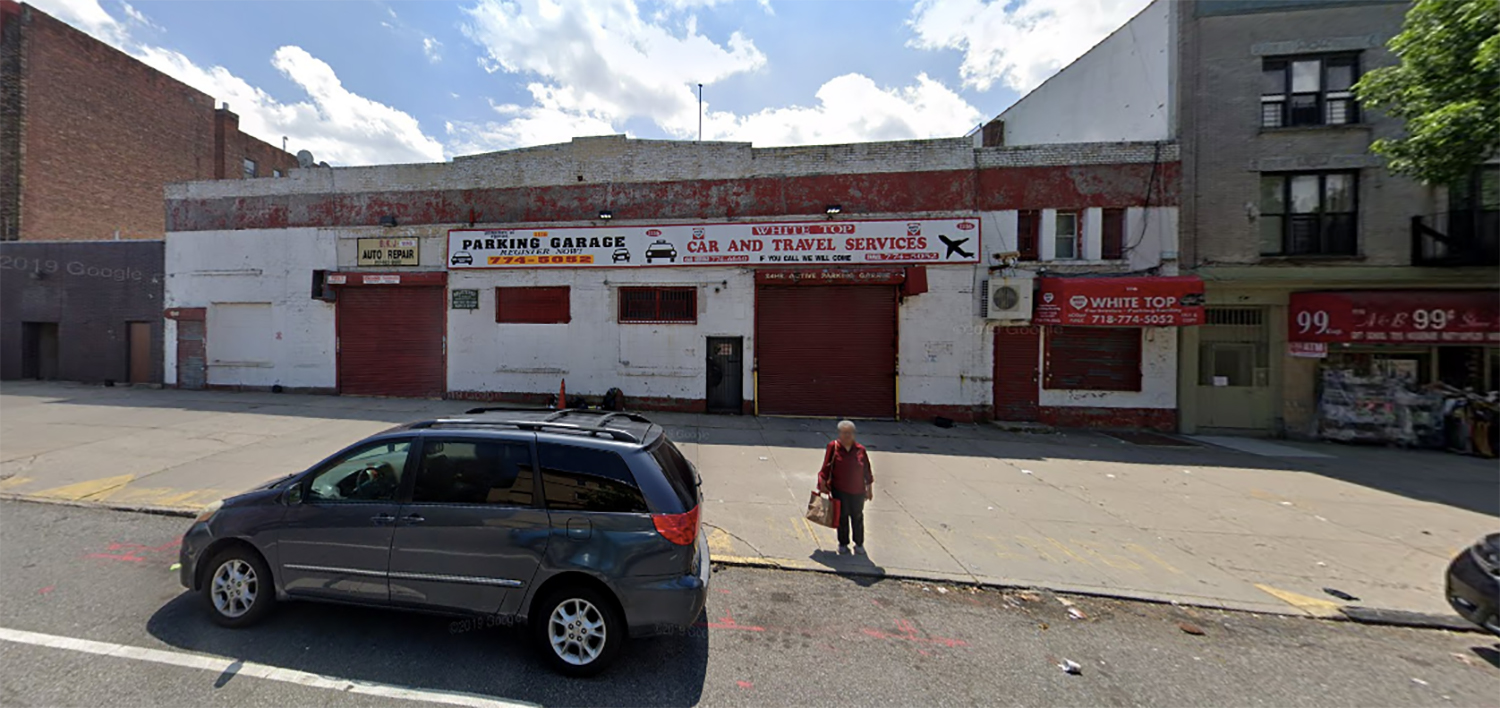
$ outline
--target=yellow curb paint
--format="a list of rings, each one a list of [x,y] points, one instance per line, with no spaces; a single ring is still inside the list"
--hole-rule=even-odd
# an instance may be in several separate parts
[[[1341,616],[1339,603],[1329,601],[1311,597],[1273,587],[1265,584],[1254,584],[1257,588],[1315,617],[1336,617]]]
[[[0,480],[0,490],[10,489],[33,481],[32,478],[18,476],[14,476],[4,480]]]
[[[707,542],[711,555],[728,554],[734,550],[734,546],[732,538],[727,532],[719,528],[713,528],[707,536]]]
[[[81,501],[94,496],[100,495],[125,485],[134,479],[134,475],[127,474],[113,477],[91,480],[35,492],[28,495],[36,497],[62,499],[77,501]]]
[[[1125,547],[1153,561],[1172,573],[1177,574],[1183,574],[1180,570],[1165,561],[1148,549],[1138,544],[1130,543],[1126,543]]]

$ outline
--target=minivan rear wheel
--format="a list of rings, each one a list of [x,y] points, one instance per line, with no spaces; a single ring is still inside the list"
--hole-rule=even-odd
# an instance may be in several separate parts
[[[211,560],[201,590],[210,611],[211,618],[219,625],[234,628],[248,626],[261,620],[270,610],[275,601],[275,592],[269,568],[259,554],[241,545],[223,550]]]
[[[549,594],[531,615],[531,625],[537,649],[557,672],[572,676],[592,676],[605,669],[614,659],[625,638],[626,629],[622,618],[609,598],[593,588],[576,585],[564,587]]]

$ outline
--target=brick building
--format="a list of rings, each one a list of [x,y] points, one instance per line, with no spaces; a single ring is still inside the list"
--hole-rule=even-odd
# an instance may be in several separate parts
[[[173,184],[168,193],[166,378],[182,387],[266,388],[507,401],[546,401],[565,379],[569,393],[596,396],[619,387],[631,407],[740,413],[972,419],[1003,418],[1168,429],[1175,427],[1177,332],[1180,299],[1202,283],[1173,276],[1162,255],[1176,253],[1176,145],[1161,143],[1087,144],[1022,148],[975,146],[969,138],[776,148],[730,143],[639,140],[610,136],[454,159],[452,163],[293,170],[287,179]],[[1067,304],[1074,299],[1130,300],[1171,293],[1160,313],[1108,312]]]
[[[1400,122],[1357,105],[1351,87],[1363,72],[1395,62],[1385,45],[1401,29],[1408,3],[1388,0],[1182,0],[1157,0],[1119,30],[984,127],[975,139],[1005,145],[1064,144],[1106,140],[1175,140],[1182,151],[1182,271],[1203,278],[1207,307],[1203,326],[1181,330],[1180,421],[1183,432],[1223,431],[1296,437],[1347,434],[1352,420],[1366,432],[1391,411],[1391,378],[1405,391],[1435,382],[1488,391],[1500,385],[1500,164],[1483,165],[1465,184],[1426,186],[1388,172],[1368,147],[1374,139],[1400,134]],[[1365,413],[1323,411],[1325,380],[1377,392],[1361,399]]]
[[[0,279],[4,280],[3,310],[0,314],[0,378],[61,378],[86,381],[160,381],[162,267],[165,184],[186,180],[273,177],[297,165],[296,157],[238,130],[238,117],[206,95],[32,7],[9,0],[0,0]],[[108,246],[98,241],[155,241],[134,246]]]
[[[294,156],[238,130],[238,117],[226,108],[216,108],[213,98],[26,4],[0,0],[0,240],[53,240],[158,239],[164,232],[162,189],[167,183],[205,179],[227,179],[283,173],[298,165]]]

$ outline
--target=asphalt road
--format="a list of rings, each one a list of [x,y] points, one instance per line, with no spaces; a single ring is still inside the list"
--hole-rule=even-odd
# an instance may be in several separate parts
[[[514,628],[477,626],[465,620],[311,604],[284,604],[266,625],[238,632],[216,628],[170,570],[185,519],[11,501],[0,506],[0,705],[440,705],[847,705],[980,704],[993,705],[1494,705],[1500,684],[1500,646],[1484,635],[1381,627],[1045,594],[987,591],[890,580],[875,582],[811,573],[724,568],[715,572],[705,625],[677,636],[630,643],[614,668],[593,680],[567,680],[547,672]],[[1081,665],[1080,675],[1065,674],[1056,664],[1069,659]],[[1188,623],[1205,634],[1187,634],[1179,624]],[[1069,618],[1068,601],[1084,618]]]

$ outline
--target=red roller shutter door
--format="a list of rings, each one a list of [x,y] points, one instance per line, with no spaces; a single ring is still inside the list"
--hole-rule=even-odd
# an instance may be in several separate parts
[[[897,288],[893,286],[816,286],[790,287],[758,286],[755,352],[758,372],[758,411],[763,414],[889,418],[896,416]]]
[[[446,388],[444,356],[445,316],[444,287],[363,286],[341,288],[338,297],[338,383],[341,394],[436,398],[443,395]]]

